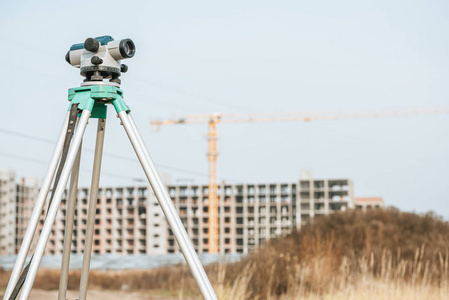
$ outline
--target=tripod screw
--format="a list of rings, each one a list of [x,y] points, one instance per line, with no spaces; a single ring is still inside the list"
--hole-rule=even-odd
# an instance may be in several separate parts
[[[95,65],[99,65],[103,63],[103,61],[100,57],[96,56],[93,56],[91,59],[91,63]]]

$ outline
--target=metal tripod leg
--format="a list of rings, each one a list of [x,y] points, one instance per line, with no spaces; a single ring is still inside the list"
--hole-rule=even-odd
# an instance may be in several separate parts
[[[105,130],[105,119],[98,119],[98,123],[96,143],[94,159],[93,170],[90,193],[88,216],[83,259],[80,283],[79,300],[85,300],[87,297],[87,292],[92,249],[93,238],[96,215],[96,206],[97,202],[101,167]]]
[[[67,208],[66,212],[67,214],[65,228],[64,241],[64,245],[62,259],[60,281],[59,285],[58,300],[66,300],[66,295],[68,279],[70,259],[71,253],[72,239],[74,220],[75,215],[79,173],[81,154],[81,144],[72,170],[70,185],[69,196],[67,203]]]
[[[138,131],[133,121],[130,117],[127,112],[123,110],[118,113],[120,119],[142,166],[152,188],[178,243],[183,254],[198,285],[205,300],[215,300],[218,299],[202,266],[191,242],[168,193],[157,171]]]
[[[67,157],[66,164],[63,169],[59,183],[54,194],[53,201],[48,211],[47,215],[36,249],[32,263],[31,263],[27,278],[24,283],[22,292],[21,292],[19,300],[24,300],[28,299],[32,287],[47,243],[62,197],[68,182],[69,177],[81,143],[81,141],[91,114],[92,113],[86,109],[82,112],[78,127],[73,138],[72,144],[69,150]]]
[[[68,112],[65,119],[57,142],[46,174],[40,191],[39,192],[33,211],[21,246],[9,281],[3,298],[5,300],[9,298],[20,276],[31,244],[42,212],[43,207],[47,198],[53,178],[55,174],[62,151],[67,129],[68,121],[70,112]]]

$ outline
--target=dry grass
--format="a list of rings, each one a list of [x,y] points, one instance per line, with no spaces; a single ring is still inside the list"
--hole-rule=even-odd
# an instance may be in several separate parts
[[[234,264],[208,266],[206,270],[220,299],[257,299],[282,300],[303,298],[312,299],[449,299],[449,224],[430,214],[422,216],[400,212],[396,210],[384,211],[380,210],[364,213],[353,211],[324,217],[285,238],[274,240],[257,252]],[[179,299],[200,298],[196,284],[187,267],[179,266],[154,270],[106,271],[92,271],[90,277],[90,288],[100,290],[163,290]],[[55,270],[40,270],[35,283],[35,287],[48,290],[58,289],[59,272]],[[69,278],[69,289],[78,289],[80,271],[71,271]],[[9,274],[0,271],[0,287],[5,286]]]
[[[326,295],[329,290],[336,291],[349,286],[353,288],[359,286],[366,278],[413,285],[431,285],[437,288],[447,288],[449,277],[449,224],[430,214],[422,216],[409,213],[402,213],[396,210],[376,210],[365,213],[354,211],[330,215],[319,219],[284,238],[274,240],[254,254],[244,259],[241,263],[230,266],[229,278],[241,272],[246,264],[254,264],[255,270],[248,288],[250,292],[249,299],[270,299],[288,294],[297,295]]]

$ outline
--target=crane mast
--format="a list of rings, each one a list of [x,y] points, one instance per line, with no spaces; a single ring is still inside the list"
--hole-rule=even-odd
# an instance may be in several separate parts
[[[219,206],[218,199],[218,190],[217,167],[218,147],[217,122],[220,120],[216,118],[212,118],[209,122],[208,143],[209,178],[208,195],[209,212],[208,229],[209,234],[208,253],[218,253],[219,238],[218,215]]]

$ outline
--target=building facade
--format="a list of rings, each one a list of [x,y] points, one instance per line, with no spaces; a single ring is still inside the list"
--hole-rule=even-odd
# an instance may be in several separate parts
[[[354,198],[354,207],[361,210],[365,211],[370,209],[383,208],[384,208],[384,201],[382,197],[356,197],[358,198]]]
[[[15,171],[8,169],[0,169],[0,255],[12,255],[18,252],[30,218],[33,208],[34,202],[37,197],[41,183],[39,179],[34,177],[30,177],[22,178],[19,184],[15,182]],[[31,245],[34,247],[35,242]]]
[[[353,183],[347,179],[324,180],[302,179],[295,183],[243,184],[229,185],[225,184],[219,185],[219,253],[249,253],[268,240],[287,233],[312,219],[337,211],[353,208]],[[97,202],[95,228],[93,242],[93,252],[99,254],[115,253],[128,254],[158,254],[175,253],[180,251],[172,232],[169,228],[159,204],[150,187],[130,186],[100,188]],[[208,185],[180,185],[178,186],[168,186],[169,193],[196,251],[200,253],[207,252],[209,240],[208,226],[209,218]],[[72,247],[72,253],[82,253],[84,246],[87,222],[89,189],[82,188],[78,191]],[[62,201],[46,250],[46,254],[62,254],[65,222],[67,214],[67,192]],[[43,218],[40,222],[39,231],[44,223]]]
[[[354,207],[353,186],[349,179],[326,179],[318,180],[305,176],[293,183],[239,184],[220,184],[219,189],[219,253],[250,253],[270,239],[287,234],[292,230],[313,219],[324,215]],[[97,202],[93,246],[93,252],[99,254],[115,253],[122,254],[157,254],[176,253],[180,251],[174,236],[167,223],[157,200],[149,186],[129,186],[125,187],[100,187]],[[17,184],[14,181],[15,173],[2,171],[0,180],[0,255],[17,253],[22,242],[39,188],[39,180],[26,179]],[[197,253],[207,253],[209,240],[208,224],[209,220],[208,185],[168,185],[168,191]],[[83,253],[87,226],[89,188],[78,188],[72,244],[72,253]],[[68,190],[63,198],[44,253],[50,255],[62,253],[67,211]],[[44,208],[38,227],[38,234],[42,230],[46,208]]]

